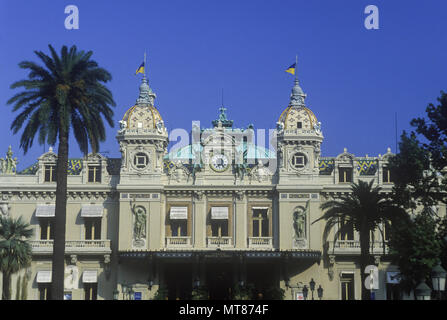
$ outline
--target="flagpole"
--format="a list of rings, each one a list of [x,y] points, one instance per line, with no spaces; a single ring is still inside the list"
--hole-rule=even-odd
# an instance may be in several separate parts
[[[146,67],[147,69],[146,64],[146,51],[145,49],[144,56],[144,77],[146,80]]]
[[[298,78],[297,76],[298,66],[298,57],[296,54],[295,72],[295,80],[299,79]]]

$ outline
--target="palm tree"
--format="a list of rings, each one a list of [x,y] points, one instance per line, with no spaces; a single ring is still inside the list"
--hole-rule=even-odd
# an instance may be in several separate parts
[[[364,272],[367,265],[372,264],[370,253],[370,244],[374,242],[374,230],[377,229],[382,233],[382,239],[384,239],[384,233],[383,226],[387,226],[395,217],[402,216],[403,210],[393,205],[386,194],[381,192],[381,188],[377,186],[373,188],[373,180],[369,183],[360,180],[358,184],[354,183],[351,186],[351,192],[347,194],[339,196],[334,199],[323,203],[320,207],[325,213],[318,219],[311,223],[312,224],[320,220],[327,220],[323,234],[323,240],[325,244],[329,234],[334,226],[342,221],[349,222],[342,225],[334,234],[334,245],[340,233],[346,232],[348,228],[353,228],[360,234],[360,246],[361,250],[360,259],[360,264],[362,284],[362,300],[370,300],[369,290],[364,287],[365,280],[367,275]],[[382,244],[385,252],[385,243]]]
[[[28,61],[19,62],[20,68],[29,70],[28,79],[15,82],[11,85],[11,89],[23,87],[24,91],[16,94],[7,102],[14,105],[12,111],[22,110],[12,123],[11,128],[15,134],[24,126],[19,146],[26,152],[32,147],[35,136],[38,135],[38,143],[43,144],[46,140],[50,146],[59,142],[56,168],[56,181],[55,228],[52,267],[52,300],[63,300],[65,235],[67,192],[67,174],[69,146],[69,134],[72,132],[82,152],[86,155],[90,144],[93,153],[98,152],[99,142],[105,140],[105,131],[102,116],[106,119],[109,125],[113,127],[113,112],[110,106],[116,106],[111,93],[103,84],[111,80],[111,76],[109,72],[98,66],[97,62],[90,59],[93,52],[78,51],[75,45],[69,48],[62,46],[60,57],[50,44],[49,46],[51,57],[40,51],[34,51],[38,58],[43,62],[44,66]]]
[[[33,231],[28,224],[23,221],[21,217],[15,219],[8,217],[0,216],[0,270],[3,274],[2,295],[2,300],[11,300],[11,294],[10,290],[11,284],[11,275],[21,269],[29,266],[32,258],[32,253],[30,244],[26,241],[32,236]]]

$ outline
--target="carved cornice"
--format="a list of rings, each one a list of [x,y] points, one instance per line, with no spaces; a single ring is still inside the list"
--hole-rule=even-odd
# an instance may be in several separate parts
[[[17,191],[1,192],[2,197],[6,197],[9,201],[54,201],[56,198],[56,191],[40,190],[31,190],[29,191]],[[114,191],[67,191],[67,200],[94,200],[98,201],[117,200],[117,193]]]

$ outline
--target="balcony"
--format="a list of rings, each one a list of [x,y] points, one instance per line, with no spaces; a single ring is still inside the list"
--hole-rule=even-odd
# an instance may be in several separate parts
[[[232,238],[230,237],[208,237],[207,240],[207,247],[210,248],[229,248],[233,246],[232,243]]]
[[[333,253],[343,255],[350,255],[354,254],[355,255],[360,254],[360,240],[337,240],[335,243],[331,240],[328,253],[331,254]],[[384,254],[383,245],[383,241],[376,241],[372,243],[372,249],[370,243],[370,254]],[[385,254],[389,253],[388,252],[388,247],[385,240]]]
[[[191,248],[191,237],[187,236],[179,236],[175,237],[166,237],[166,247],[170,249],[174,249]]]
[[[249,249],[272,249],[273,247],[273,238],[271,237],[249,237],[248,240],[248,245]]]
[[[67,240],[65,243],[65,254],[111,254],[111,240]],[[30,242],[33,254],[53,254],[53,240],[34,240]]]

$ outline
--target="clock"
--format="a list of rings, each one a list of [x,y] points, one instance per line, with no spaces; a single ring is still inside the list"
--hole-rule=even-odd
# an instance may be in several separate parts
[[[211,159],[210,166],[214,171],[218,172],[222,172],[226,170],[229,166],[229,161],[227,157],[225,155],[221,154],[215,154],[217,155],[213,155]]]

